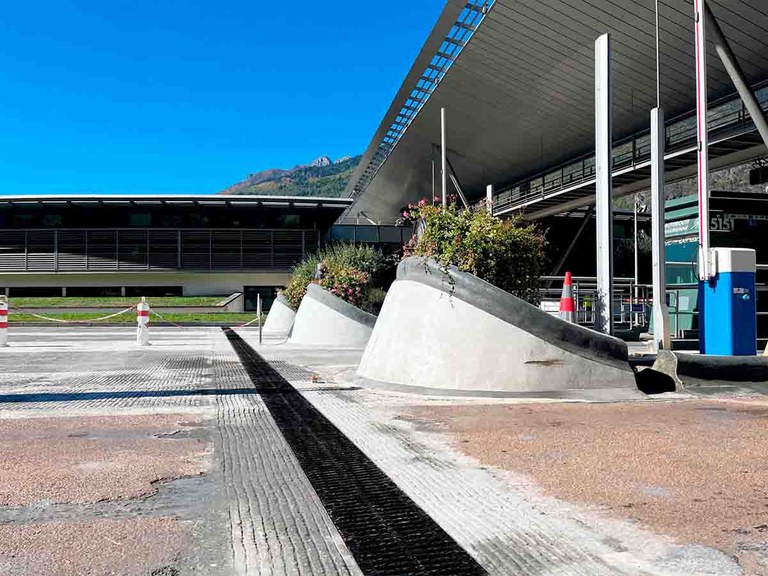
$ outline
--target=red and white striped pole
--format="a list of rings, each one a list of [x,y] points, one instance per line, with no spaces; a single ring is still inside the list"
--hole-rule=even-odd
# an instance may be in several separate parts
[[[0,300],[0,347],[4,347],[8,346],[8,300],[4,298]]]
[[[137,344],[141,346],[146,346],[150,345],[149,338],[149,325],[150,307],[145,297],[142,297],[141,301],[137,306]]]

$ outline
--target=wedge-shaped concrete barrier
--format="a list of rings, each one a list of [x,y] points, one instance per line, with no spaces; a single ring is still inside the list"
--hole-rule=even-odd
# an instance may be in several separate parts
[[[287,299],[281,294],[276,298],[271,307],[263,328],[264,332],[268,333],[289,335],[297,313],[291,307]]]
[[[310,345],[364,347],[369,339],[377,320],[376,316],[367,313],[339,298],[315,284],[310,284],[306,295],[302,300],[292,329],[290,343]]]
[[[591,397],[606,398],[639,395],[628,359],[627,345],[622,341],[555,318],[518,298],[471,275],[452,269],[446,274],[433,262],[418,258],[408,258],[401,263],[359,367],[357,374],[370,384],[414,391],[455,394],[545,396],[568,397],[572,391],[596,391]]]

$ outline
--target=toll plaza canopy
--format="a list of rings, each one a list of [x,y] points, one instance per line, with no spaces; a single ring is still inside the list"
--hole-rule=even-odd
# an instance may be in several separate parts
[[[499,192],[514,190],[506,197],[508,209],[545,215],[594,202],[594,145],[595,38],[606,32],[612,36],[614,171],[625,163],[627,170],[614,172],[614,185],[618,195],[642,188],[650,174],[650,153],[647,135],[650,110],[657,105],[656,0],[449,0],[375,134],[346,191],[357,200],[346,216],[383,219],[395,216],[400,205],[440,192],[440,108],[447,109],[447,151],[452,173],[470,200],[483,196],[489,183]],[[695,175],[695,117],[696,98],[693,0],[662,0],[658,1],[659,97],[667,119],[668,178]],[[713,168],[754,158],[767,153],[711,43],[708,52],[708,94],[710,101],[710,130],[722,131],[710,136]],[[768,31],[768,3],[764,0],[709,0],[709,5],[765,111],[768,106]],[[615,146],[624,143],[624,153]]]

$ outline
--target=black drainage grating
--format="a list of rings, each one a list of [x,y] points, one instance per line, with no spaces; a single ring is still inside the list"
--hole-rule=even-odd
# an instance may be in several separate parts
[[[299,393],[267,362],[232,330],[224,331],[279,428],[294,452],[300,464],[362,571],[367,575],[396,576],[438,575],[443,576],[483,575],[487,573],[455,541],[403,492],[337,428]]]

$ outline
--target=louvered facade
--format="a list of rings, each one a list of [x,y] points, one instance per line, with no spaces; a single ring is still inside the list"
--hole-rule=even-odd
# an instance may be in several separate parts
[[[11,288],[11,293],[45,287],[56,291],[71,287],[108,286],[112,291],[132,286],[164,286],[183,293],[242,291],[244,286],[283,285],[291,268],[305,256],[317,250],[334,222],[351,201],[344,199],[255,197],[118,197],[114,196],[32,197],[0,196],[0,290]]]

